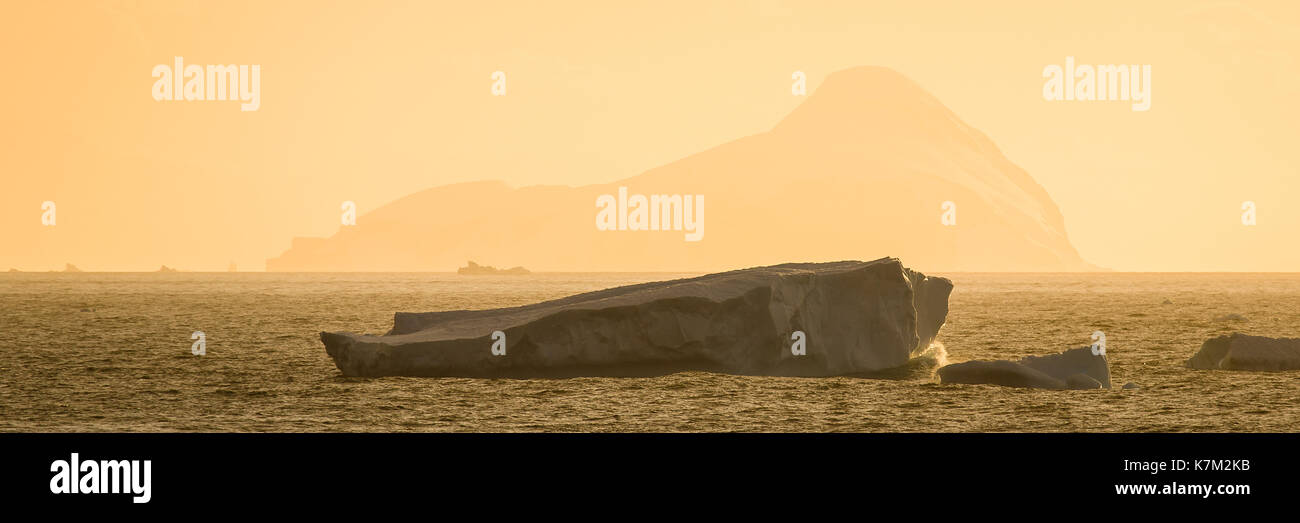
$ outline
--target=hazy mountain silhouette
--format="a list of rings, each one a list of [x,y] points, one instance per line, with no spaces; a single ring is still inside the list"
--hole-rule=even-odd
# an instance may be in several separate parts
[[[618,182],[580,187],[536,186],[515,189],[495,180],[437,187],[404,197],[363,216],[331,238],[295,238],[289,251],[267,262],[268,271],[452,271],[467,259],[547,271],[713,271],[797,261],[823,261],[900,256],[909,266],[928,271],[1060,271],[1096,269],[1082,260],[1066,237],[1062,214],[1043,188],[999,151],[992,141],[963,122],[934,97],[907,78],[885,67],[860,67],[833,73],[810,97],[770,131],[736,140]],[[704,194],[704,238],[697,242],[684,241],[684,231],[598,231],[596,225],[598,195],[616,195],[622,185],[632,194]],[[945,200],[956,203],[956,226],[944,226],[940,220]]]

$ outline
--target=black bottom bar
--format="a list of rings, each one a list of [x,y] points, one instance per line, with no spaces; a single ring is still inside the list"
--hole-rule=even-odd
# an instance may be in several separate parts
[[[412,508],[431,516],[488,510],[562,512],[586,505],[587,501],[616,502],[625,508],[663,509],[706,502],[712,511],[840,503],[848,508],[905,504],[946,505],[959,501],[1002,503],[1010,500],[1070,504],[1210,507],[1284,504],[1295,496],[1296,435],[1276,434],[720,434],[654,435],[526,434],[3,434],[4,494],[8,505],[77,506],[155,512],[164,508],[236,510],[266,505],[312,509]],[[82,468],[86,461],[149,460],[148,503],[132,503],[137,493],[52,493],[58,461],[65,461],[69,480],[73,452]],[[135,486],[144,486],[142,465]],[[116,475],[121,466],[104,466]]]

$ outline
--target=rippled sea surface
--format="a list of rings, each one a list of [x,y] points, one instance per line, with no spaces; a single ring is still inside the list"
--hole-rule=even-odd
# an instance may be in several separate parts
[[[393,312],[514,306],[612,286],[686,276],[667,274],[552,274],[468,277],[451,274],[107,273],[0,273],[0,431],[1093,431],[1300,431],[1300,372],[1265,373],[1188,370],[1181,365],[1207,338],[1236,331],[1269,336],[1300,337],[1300,274],[947,274],[955,283],[950,315],[940,334],[949,362],[1051,353],[1089,344],[1092,331],[1104,330],[1115,390],[1041,391],[978,385],[937,385],[930,378],[936,361],[922,360],[894,379],[838,378],[774,378],[685,373],[653,378],[587,378],[548,380],[500,380],[415,378],[345,379],[326,354],[317,333],[324,330],[382,333],[390,329]],[[206,335],[206,356],[191,355],[191,334],[199,330]],[[1127,381],[1141,388],[1118,390]]]

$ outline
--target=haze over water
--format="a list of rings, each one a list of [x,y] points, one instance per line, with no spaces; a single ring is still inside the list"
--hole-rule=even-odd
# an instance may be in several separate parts
[[[0,275],[0,431],[1130,431],[1300,431],[1300,372],[1193,371],[1181,365],[1207,338],[1235,331],[1277,337],[1300,337],[1300,274],[1193,273],[941,273],[955,282],[948,321],[938,335],[951,362],[1053,353],[1089,344],[1092,331],[1105,331],[1114,390],[1058,391],[934,384],[932,360],[921,360],[887,378],[772,378],[690,372],[652,378],[586,378],[547,380],[491,380],[448,378],[343,378],[316,336],[321,331],[387,332],[395,311],[427,311],[515,306],[613,286],[685,276],[677,274],[548,274],[464,277],[453,274],[155,273],[13,273]],[[206,333],[206,356],[190,353],[193,331]],[[1130,381],[1141,389],[1118,390]]]

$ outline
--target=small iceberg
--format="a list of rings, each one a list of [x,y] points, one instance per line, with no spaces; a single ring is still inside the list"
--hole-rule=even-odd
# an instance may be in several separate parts
[[[1186,361],[1186,366],[1193,369],[1206,370],[1282,371],[1300,369],[1300,338],[1274,338],[1237,333],[1212,338],[1203,343],[1199,351]]]
[[[944,366],[936,371],[941,384],[988,384],[1015,387],[1067,390],[1110,389],[1111,385],[1107,359],[1104,354],[1094,354],[1092,347],[1083,347],[1068,350],[1058,354],[1042,356],[1028,356],[1015,361],[1005,360],[976,360]]]

